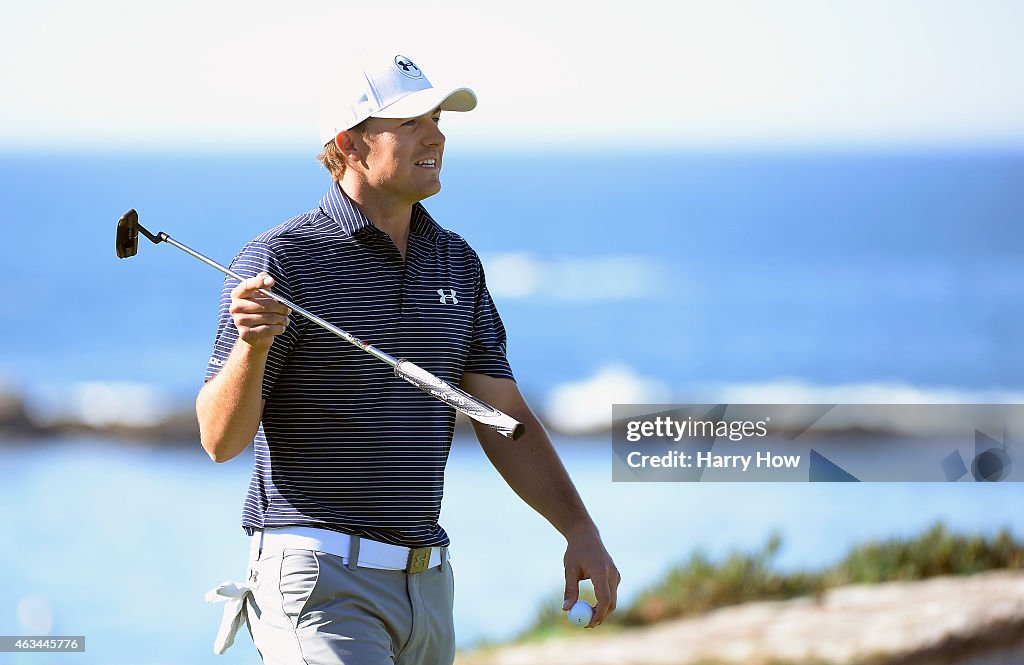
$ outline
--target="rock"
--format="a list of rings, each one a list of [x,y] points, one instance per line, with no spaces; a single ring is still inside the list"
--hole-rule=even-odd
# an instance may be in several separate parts
[[[706,665],[710,663],[755,665],[811,663],[818,665],[1005,665],[1024,663],[1024,571],[994,571],[971,576],[934,578],[921,581],[846,586],[829,590],[817,598],[751,603],[645,627],[602,634],[601,629],[573,637],[460,653],[455,665]]]
[[[21,395],[13,391],[1,390],[0,395],[0,433],[21,434],[33,431],[33,424],[28,415],[24,400]]]

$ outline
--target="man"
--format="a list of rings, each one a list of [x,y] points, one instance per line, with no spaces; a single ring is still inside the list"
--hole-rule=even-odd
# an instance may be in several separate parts
[[[232,263],[235,271],[256,276],[225,287],[214,353],[197,404],[203,446],[212,459],[223,463],[255,442],[255,466],[241,521],[252,537],[249,580],[243,590],[246,621],[265,663],[435,664],[453,662],[452,581],[447,535],[438,523],[444,472],[454,428],[454,410],[395,377],[388,366],[300,318],[258,291],[269,288],[397,357],[407,358],[526,424],[526,434],[514,443],[474,423],[481,446],[511,488],[565,536],[565,610],[577,600],[579,580],[592,579],[598,600],[591,626],[596,628],[614,609],[619,575],[546,433],[521,396],[505,355],[505,331],[487,290],[479,258],[461,237],[440,227],[418,202],[439,192],[445,138],[438,125],[442,111],[470,111],[477,103],[471,89],[435,89],[411,59],[395,53],[363,57],[358,70],[340,76],[320,121],[323,161],[335,180],[317,207],[248,242]]]

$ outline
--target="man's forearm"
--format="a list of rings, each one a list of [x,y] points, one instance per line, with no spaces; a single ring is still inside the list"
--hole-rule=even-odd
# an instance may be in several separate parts
[[[524,406],[511,415],[525,424],[527,430],[521,439],[512,442],[484,426],[474,423],[482,448],[494,466],[517,495],[546,519],[569,541],[578,536],[597,536],[597,528],[542,426],[528,407]]]
[[[222,370],[203,386],[197,398],[196,407],[200,430],[201,445],[214,462],[224,462],[237,456],[253,441],[259,426],[263,411],[262,384],[268,354],[267,350],[254,347],[238,338]]]

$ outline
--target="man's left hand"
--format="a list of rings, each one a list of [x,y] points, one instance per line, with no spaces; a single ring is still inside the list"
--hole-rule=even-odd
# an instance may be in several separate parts
[[[564,558],[566,586],[562,611],[567,611],[577,602],[579,595],[579,581],[590,578],[593,585],[597,601],[591,621],[587,627],[594,628],[601,624],[616,608],[617,588],[621,579],[619,572],[595,530],[588,530],[576,535],[570,536]]]

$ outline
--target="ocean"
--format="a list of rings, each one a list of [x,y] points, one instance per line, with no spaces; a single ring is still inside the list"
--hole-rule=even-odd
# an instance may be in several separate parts
[[[0,447],[0,635],[36,634],[85,635],[87,653],[50,657],[48,663],[115,665],[230,665],[257,662],[257,654],[245,629],[225,656],[214,656],[212,648],[223,606],[203,603],[204,592],[225,580],[244,581],[247,543],[238,521],[251,463],[251,453],[216,466],[198,448],[125,446],[93,438]],[[776,564],[780,570],[817,569],[837,563],[851,547],[873,539],[916,536],[939,520],[955,532],[994,535],[1001,527],[1024,539],[1024,483],[612,483],[611,451],[603,438],[555,440],[559,451],[621,572],[620,606],[626,605],[670,568],[698,549],[717,561],[736,549],[749,554],[761,550],[773,532],[783,537]],[[456,586],[455,623],[459,647],[511,638],[530,625],[542,605],[560,606],[563,583],[562,559],[565,543],[555,530],[514,495],[471,440],[456,444],[448,466],[441,522],[451,536]],[[0,665],[38,663],[38,654],[0,654]]]
[[[541,409],[560,385],[590,381],[605,368],[624,368],[639,380],[654,382],[670,399],[701,400],[707,387],[798,381],[815,387],[878,384],[956,391],[1016,391],[1024,385],[1024,345],[1021,341],[1024,237],[1024,153],[977,152],[640,154],[463,154],[449,144],[443,174],[444,191],[425,203],[438,221],[466,237],[483,257],[490,285],[508,331],[510,360],[523,389]],[[199,385],[212,342],[221,275],[172,248],[142,242],[138,257],[119,261],[113,251],[115,221],[132,206],[150,230],[160,230],[226,264],[246,240],[287,218],[316,206],[329,181],[312,156],[291,154],[103,155],[0,155],[5,242],[0,247],[9,312],[0,359],[0,377],[45,409],[73,399],[68,386],[93,383],[144,385],[160,392],[161,400],[189,401]]]
[[[465,236],[482,256],[492,292],[507,327],[511,365],[531,403],[563,433],[607,425],[611,402],[1024,401],[1024,350],[1020,338],[1024,289],[1024,153],[974,151],[677,153],[462,153],[450,141],[443,173],[444,191],[425,203],[439,222]],[[133,206],[144,223],[226,263],[243,242],[286,218],[314,207],[329,183],[312,156],[291,154],[6,154],[0,155],[4,240],[0,245],[8,317],[0,351],[0,390],[23,396],[36,419],[78,418],[97,424],[148,423],[194,399],[212,342],[221,276],[170,247],[141,243],[139,256],[124,262],[113,255],[115,221]],[[202,605],[205,589],[243,574],[244,538],[237,525],[250,458],[214,466],[196,446],[126,445],[98,438],[0,442],[0,632],[16,635],[35,625],[87,636],[87,655],[47,661],[104,664],[252,662],[256,655],[245,636],[226,657],[214,657],[211,648],[220,608]],[[612,484],[609,439],[558,435],[555,441],[622,572],[624,602],[697,547],[716,556],[759,548],[773,530],[784,536],[778,564],[791,569],[831,565],[852,545],[873,538],[914,535],[939,519],[954,529],[992,533],[1003,526],[1024,537],[1017,484]],[[539,604],[560,599],[562,541],[552,528],[515,498],[471,442],[461,442],[449,462],[442,522],[453,536],[457,592],[456,619],[460,645],[510,637],[528,624]],[[0,664],[30,662],[24,655],[0,654]],[[503,616],[484,620],[495,605]]]

